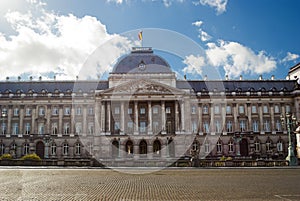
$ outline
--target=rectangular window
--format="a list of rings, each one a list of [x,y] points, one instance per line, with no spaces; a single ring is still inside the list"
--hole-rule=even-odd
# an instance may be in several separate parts
[[[82,132],[82,123],[80,122],[76,122],[75,127],[75,133],[77,134],[81,134]]]
[[[260,152],[260,142],[257,141],[253,144],[255,144],[255,152]]]
[[[267,105],[264,105],[263,108],[263,113],[266,113],[264,114],[269,113],[269,110]]]
[[[167,121],[166,126],[166,131],[169,135],[172,131],[172,125],[171,121]]]
[[[209,122],[208,121],[204,121],[203,124],[203,129],[204,133],[209,133]]]
[[[31,128],[31,124],[27,122],[26,124],[25,122],[25,134],[30,134]]]
[[[52,115],[54,115],[55,116],[59,114],[59,109],[57,107],[53,107],[52,111]]]
[[[120,130],[120,122],[115,122],[114,125],[114,130],[116,131]]]
[[[214,108],[214,114],[220,114],[220,106],[219,105],[215,105]]]
[[[229,132],[233,132],[233,125],[231,120],[229,120],[228,122],[227,120],[226,127],[226,131]]]
[[[16,116],[19,116],[19,108],[14,108],[14,114],[12,115]]]
[[[140,122],[140,132],[146,132],[146,122]]]
[[[154,121],[153,124],[153,131],[154,133],[158,133],[160,131],[159,127],[159,123],[156,121]]]
[[[281,131],[281,121],[278,119],[276,119],[275,126],[276,131]]]
[[[128,122],[127,123],[127,128],[128,132],[131,132],[129,133],[133,132],[133,123],[134,122],[130,121]]]
[[[227,105],[226,108],[226,114],[232,114],[232,110],[230,105]]]
[[[207,141],[205,144],[205,153],[210,153],[210,145]]]
[[[140,110],[140,114],[145,114],[146,113],[146,109],[143,107],[141,107]]]
[[[94,109],[91,105],[91,107],[89,107],[88,111],[88,115],[94,115]]]
[[[12,130],[12,134],[14,135],[19,134],[19,124],[17,123],[13,123]]]
[[[251,110],[252,114],[257,114],[257,109],[256,105],[252,105]]]
[[[26,108],[25,112],[25,116],[31,116],[31,108]]]
[[[64,123],[64,134],[69,134],[70,132],[70,124],[68,123]]]
[[[209,113],[208,108],[207,104],[206,106],[205,104],[203,107],[203,114],[208,114]]]
[[[76,110],[76,115],[81,115],[82,113],[81,107],[77,107]]]
[[[64,115],[70,116],[69,115],[71,114],[71,110],[70,107],[65,107],[64,110]]]
[[[133,109],[132,108],[128,108],[128,114],[132,114],[133,113]]]
[[[119,107],[115,107],[114,110],[114,114],[120,114],[120,108]]]
[[[44,123],[39,123],[38,126],[38,134],[43,135],[44,133]]]
[[[222,132],[221,131],[221,125],[220,120],[216,120],[215,123],[215,131],[218,133]]]
[[[198,122],[194,121],[192,123],[192,132],[195,133],[196,133],[198,128],[197,127],[197,123]]]
[[[196,106],[192,106],[191,111],[192,114],[196,114]]]
[[[7,130],[6,123],[3,122],[1,125],[1,132],[2,134],[6,134],[7,131],[5,130]]]
[[[252,125],[253,132],[259,132],[259,121],[257,120],[253,120]]]
[[[278,114],[279,112],[280,114],[280,109],[279,105],[275,105],[274,108],[274,113]]]
[[[58,135],[58,129],[57,122],[54,122],[51,124],[51,128],[52,134],[56,135],[57,133]]]
[[[170,114],[171,112],[171,108],[170,107],[166,107],[166,114]]]
[[[277,150],[278,152],[282,152],[283,150],[283,145],[281,141],[280,140],[277,144]]]
[[[88,124],[88,133],[90,134],[94,134],[94,124],[95,123],[91,122],[89,123]]]
[[[245,112],[244,105],[240,105],[239,108],[239,114],[244,114]]]
[[[158,114],[158,108],[159,107],[155,106],[151,109],[153,110],[153,114]]]
[[[242,132],[246,131],[246,120],[240,120],[240,131]]]
[[[285,110],[286,108],[286,113],[291,113],[291,110],[290,105],[286,105]]]
[[[271,120],[265,119],[263,123],[263,128],[265,132],[270,132],[271,128],[270,130],[270,121]]]
[[[45,108],[44,107],[40,107],[39,110],[39,114],[40,116],[44,116],[45,114]]]

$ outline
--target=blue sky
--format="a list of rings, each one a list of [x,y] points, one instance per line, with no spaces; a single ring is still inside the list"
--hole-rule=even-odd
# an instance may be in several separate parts
[[[139,30],[143,30],[143,43],[156,49],[155,44],[151,38],[160,37],[159,31],[154,35],[150,36],[152,29],[174,32],[175,36],[184,35],[189,40],[195,41],[197,45],[203,49],[202,53],[191,55],[183,55],[179,58],[164,52],[156,51],[166,58],[178,75],[187,74],[188,79],[201,79],[206,72],[204,68],[215,68],[223,79],[227,73],[231,79],[238,79],[241,74],[246,79],[257,79],[261,73],[265,79],[270,79],[272,74],[278,79],[285,79],[290,67],[300,62],[300,28],[298,20],[300,16],[300,0],[249,0],[245,1],[231,0],[92,0],[81,1],[61,0],[42,1],[37,0],[13,0],[0,2],[0,58],[1,80],[8,76],[15,80],[19,75],[25,81],[30,75],[35,78],[42,76],[46,79],[50,79],[54,74],[59,79],[73,79],[78,75],[88,74],[94,76],[106,74],[112,69],[113,61],[130,50],[129,46],[138,44],[137,34]],[[100,56],[101,60],[96,62],[97,68],[88,70],[84,67],[94,50],[105,43],[109,56]],[[125,32],[136,33],[136,41],[129,41],[123,38]],[[174,40],[166,39],[164,46],[171,44]],[[179,49],[185,42],[176,40]],[[208,71],[208,78],[212,77]]]

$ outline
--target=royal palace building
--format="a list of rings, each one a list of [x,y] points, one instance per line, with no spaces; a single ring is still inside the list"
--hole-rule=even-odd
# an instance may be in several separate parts
[[[182,157],[195,157],[209,159],[218,159],[223,156],[238,159],[256,159],[275,160],[285,159],[288,153],[289,140],[287,126],[282,123],[281,114],[293,114],[300,120],[300,92],[296,79],[277,80],[272,77],[266,80],[261,77],[257,80],[231,80],[227,78],[223,80],[211,80],[207,79],[199,80],[178,79],[168,63],[161,57],[155,54],[151,48],[132,48],[131,53],[120,58],[114,67],[107,80],[83,80],[65,81],[21,80],[12,81],[8,80],[0,82],[0,109],[1,113],[0,126],[0,155],[8,153],[17,159],[30,153],[35,153],[45,160],[57,161],[78,160],[95,160],[106,165],[114,165],[123,166],[136,164],[145,165],[149,164],[164,165],[169,164]],[[290,69],[295,72],[296,66]]]

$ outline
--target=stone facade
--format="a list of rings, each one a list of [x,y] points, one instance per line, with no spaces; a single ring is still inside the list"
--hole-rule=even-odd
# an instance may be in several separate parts
[[[168,165],[182,157],[217,158],[224,156],[239,159],[261,158],[268,159],[283,159],[287,156],[288,140],[287,129],[281,123],[281,114],[288,113],[294,114],[300,119],[299,106],[300,98],[296,80],[177,80],[168,63],[160,57],[154,54],[151,48],[134,48],[131,53],[118,62],[107,80],[101,81],[8,81],[0,82],[0,107],[1,113],[0,154],[10,153],[16,158],[34,152],[44,159],[62,160],[67,159],[95,159],[106,165],[130,166],[135,164],[146,165]]]

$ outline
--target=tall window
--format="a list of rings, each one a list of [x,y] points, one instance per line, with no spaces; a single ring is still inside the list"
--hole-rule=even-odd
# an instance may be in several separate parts
[[[280,109],[279,105],[275,105],[274,108],[274,113],[278,114],[279,112],[280,114]]]
[[[286,113],[291,113],[291,109],[290,105],[286,105],[285,110],[286,108]]]
[[[19,124],[15,122],[14,124],[13,122],[12,129],[12,134],[14,135],[19,134]]]
[[[192,150],[196,151],[199,150],[199,142],[198,141],[194,141],[192,145]]]
[[[257,139],[254,143],[255,147],[255,152],[260,152],[260,143]]]
[[[245,112],[244,105],[239,105],[239,114],[244,114]]]
[[[6,134],[7,130],[7,127],[5,122],[4,121],[1,125],[1,132],[2,134]]]
[[[15,116],[19,116],[19,108],[14,108],[13,112],[14,110],[13,115]]]
[[[75,127],[75,133],[77,134],[81,134],[82,132],[82,123],[80,122],[76,122]]]
[[[232,114],[232,109],[230,105],[227,105],[226,108],[226,114]]]
[[[52,110],[52,115],[56,116],[57,115],[59,114],[59,110],[58,107],[53,107]]]
[[[167,121],[166,124],[166,131],[169,135],[172,131],[172,126],[171,121]]]
[[[252,105],[251,110],[252,114],[256,114],[257,112],[257,106],[256,105]]]
[[[234,143],[231,141],[229,141],[228,146],[228,152],[231,153],[234,151]]]
[[[257,120],[253,120],[252,125],[253,132],[259,132],[259,121]]]
[[[146,109],[143,107],[141,107],[140,110],[140,114],[145,114],[146,113]]]
[[[39,114],[40,116],[44,116],[45,114],[45,108],[43,107],[39,107]]]
[[[144,121],[140,122],[140,132],[146,132],[146,122],[142,122]]]
[[[240,131],[242,132],[246,131],[246,120],[240,120]]]
[[[210,146],[209,142],[205,142],[205,153],[210,153]]]
[[[27,143],[25,143],[23,149],[23,155],[25,155],[29,154],[29,144]]]
[[[114,130],[116,131],[120,130],[120,122],[116,121],[114,124]]]
[[[131,121],[127,122],[127,129],[129,133],[132,133],[133,131],[133,123],[134,122]]]
[[[226,131],[229,132],[233,132],[233,125],[231,120],[228,120],[226,124]]]
[[[94,134],[94,123],[93,122],[89,122],[88,125],[88,133],[90,134]]]
[[[220,114],[220,106],[219,105],[215,105],[214,108],[214,114]]]
[[[208,108],[207,104],[206,106],[205,104],[203,107],[203,114],[208,114],[209,113]]]
[[[56,145],[57,144],[53,143],[51,145],[51,155],[56,155]]]
[[[25,116],[31,116],[31,108],[26,108],[25,111]]]
[[[6,154],[5,153],[5,145],[4,144],[0,144],[0,155]]]
[[[191,111],[192,114],[196,114],[196,106],[192,106]]]
[[[271,151],[271,145],[272,143],[269,138],[266,142],[266,151],[269,152]]]
[[[94,115],[94,109],[91,105],[88,109],[88,115]]]
[[[171,108],[170,107],[166,107],[166,114],[171,114]]]
[[[220,120],[216,120],[215,123],[215,132],[220,133],[221,131],[221,124]]]
[[[133,112],[133,110],[130,106],[128,109],[128,114],[132,114]]]
[[[25,124],[25,134],[30,134],[31,128],[31,124],[27,122]]]
[[[271,128],[270,130],[270,120],[266,119],[265,119],[263,123],[263,127],[265,132],[270,132]]]
[[[277,150],[278,152],[282,152],[283,150],[283,143],[280,139],[277,143]]]
[[[263,108],[263,113],[266,113],[264,114],[269,113],[269,110],[267,105],[264,105]]]
[[[158,108],[159,107],[155,106],[151,109],[153,110],[153,114],[158,114]]]
[[[209,126],[209,122],[208,121],[204,121],[203,124],[203,130],[205,133],[209,133],[210,131]]]
[[[70,125],[67,121],[65,124],[64,122],[64,134],[69,134],[70,132]]]
[[[275,122],[275,127],[276,131],[281,131],[282,130],[281,125],[281,121],[278,119],[276,119]]]
[[[159,123],[157,121],[153,121],[153,131],[154,133],[158,133],[160,131],[159,127]]]
[[[80,155],[81,153],[81,144],[80,143],[76,143],[75,146],[75,155]]]
[[[217,149],[217,153],[222,153],[222,142],[219,140],[217,143],[217,147],[216,145]]]
[[[114,110],[114,114],[120,114],[120,107],[115,107]]]
[[[53,122],[51,125],[51,131],[53,135],[54,133],[54,135],[58,134],[58,127],[57,122]]]
[[[198,122],[194,121],[192,123],[192,132],[195,133],[197,132],[197,123]]]
[[[39,123],[38,126],[38,134],[42,135],[43,133],[44,135],[44,123]]]
[[[64,110],[64,115],[69,116],[71,114],[71,110],[70,107],[65,107]]]
[[[76,107],[76,115],[81,115],[82,114],[82,110],[81,107]]]
[[[68,155],[69,151],[69,145],[66,143],[64,143],[63,146],[63,155]]]

